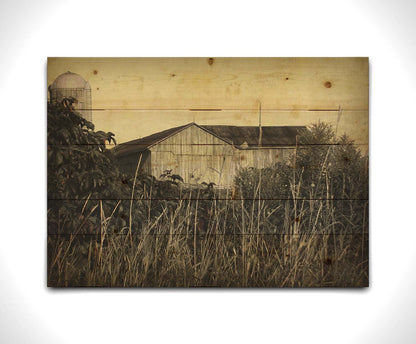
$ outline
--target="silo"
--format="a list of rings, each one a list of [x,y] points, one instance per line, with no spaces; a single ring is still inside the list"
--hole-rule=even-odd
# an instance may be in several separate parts
[[[82,77],[75,73],[69,71],[57,77],[53,83],[49,86],[50,98],[51,103],[55,103],[59,102],[64,98],[72,97],[77,100],[74,106],[82,115],[82,116],[89,121],[92,121],[92,113],[91,88],[88,82],[82,78]]]

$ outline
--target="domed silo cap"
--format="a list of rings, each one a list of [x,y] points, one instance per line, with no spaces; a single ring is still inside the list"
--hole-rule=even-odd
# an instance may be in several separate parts
[[[62,74],[55,79],[51,86],[51,89],[64,89],[73,88],[90,89],[90,87],[89,83],[82,78],[82,77],[75,73],[69,71],[67,72]]]

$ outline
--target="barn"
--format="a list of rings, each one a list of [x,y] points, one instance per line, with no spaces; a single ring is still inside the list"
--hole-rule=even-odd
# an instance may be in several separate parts
[[[228,187],[232,185],[234,176],[239,168],[250,167],[263,168],[284,160],[289,156],[296,146],[296,137],[300,129],[306,128],[302,126],[240,126],[218,125],[199,125],[194,122],[184,125],[169,129],[141,138],[120,144],[113,149],[118,163],[123,172],[134,175],[138,162],[140,161],[139,171],[153,175],[158,178],[167,171],[171,173],[180,175],[187,184],[213,183],[220,187]]]

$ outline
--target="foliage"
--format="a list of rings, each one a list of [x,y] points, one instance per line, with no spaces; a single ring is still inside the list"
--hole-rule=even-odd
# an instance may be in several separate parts
[[[299,182],[302,178],[303,186],[299,192],[299,197],[305,197],[327,199],[331,197],[335,199],[368,199],[368,191],[367,159],[361,155],[360,151],[351,139],[344,135],[340,137],[336,137],[333,127],[326,123],[320,122],[311,126],[300,134],[299,139],[300,146],[294,158],[292,167],[295,174],[294,183]]]
[[[48,104],[48,129],[47,133],[48,165],[48,197],[55,199],[84,199],[89,195],[94,198],[105,197],[109,198],[116,196],[118,190],[114,187],[119,176],[118,170],[115,166],[114,159],[112,152],[106,148],[106,142],[115,143],[114,134],[110,132],[94,131],[94,125],[82,117],[73,107],[74,98],[66,98],[59,105]]]
[[[308,217],[309,213],[319,211],[319,216],[329,219],[325,212],[328,207],[322,206],[331,202],[331,209],[335,211],[331,215],[332,223],[342,224],[338,228],[344,228],[343,224],[347,221],[354,224],[356,228],[363,228],[363,213],[367,212],[368,188],[368,162],[351,139],[346,136],[336,137],[333,127],[329,124],[321,122],[310,126],[299,134],[297,146],[295,152],[287,162],[281,162],[272,167],[262,169],[250,168],[241,169],[235,178],[236,188],[247,201],[245,205],[254,207],[258,211],[257,202],[249,202],[260,198],[268,200],[266,212],[274,212],[269,220],[276,230],[281,226],[287,211],[293,213],[292,220],[300,222],[300,217]],[[316,225],[324,228],[330,225],[331,220],[325,223],[317,221]],[[304,230],[311,230],[311,223],[303,224]]]
[[[55,232],[66,226],[70,228],[85,227],[90,228],[100,221],[94,216],[85,221],[84,216],[80,215],[86,199],[108,199],[120,197],[119,180],[120,176],[111,151],[106,148],[106,142],[115,143],[114,134],[110,132],[94,131],[94,125],[85,119],[74,109],[73,104],[76,100],[72,98],[64,98],[60,104],[48,104],[47,148],[48,172],[47,183],[49,216],[48,221],[49,231]]]

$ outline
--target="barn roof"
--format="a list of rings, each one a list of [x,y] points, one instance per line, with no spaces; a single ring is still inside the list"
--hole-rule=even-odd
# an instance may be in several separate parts
[[[143,151],[160,142],[190,126],[192,123],[189,124],[172,128],[159,132],[153,134],[145,137],[123,143],[118,145],[114,148],[114,152],[118,155],[122,155],[127,153]]]
[[[232,142],[235,146],[246,145],[249,147],[254,148],[259,146],[259,136],[260,130],[258,126],[237,126],[219,125],[209,126],[205,125],[201,127],[214,134],[217,136]],[[262,126],[262,131],[261,146],[264,147],[289,146],[296,144],[296,136],[299,130],[307,128],[303,126]]]
[[[190,123],[185,125],[172,128],[141,138],[120,144],[114,148],[114,152],[118,155],[123,155],[135,152],[143,151],[149,148],[191,126],[194,125],[206,131],[222,140],[239,148],[257,148],[259,144],[259,127],[255,126],[240,126],[218,125],[199,125],[194,123]],[[307,128],[303,126],[262,126],[262,133],[261,147],[291,146],[296,144],[296,136],[299,130]]]

